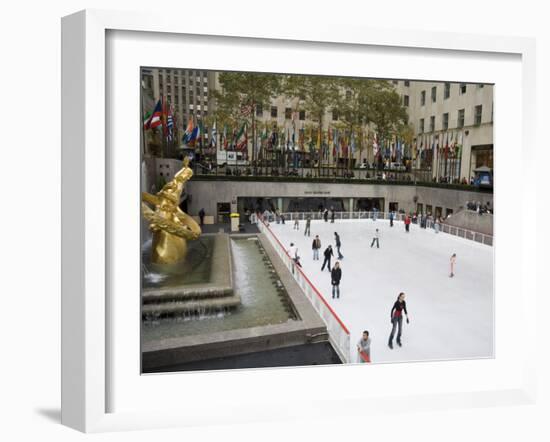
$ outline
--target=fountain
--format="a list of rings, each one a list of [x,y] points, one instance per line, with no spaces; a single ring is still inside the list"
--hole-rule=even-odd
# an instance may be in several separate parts
[[[240,355],[261,355],[276,350],[306,346],[310,355],[312,339],[328,341],[326,325],[317,314],[288,270],[280,260],[269,241],[261,234],[202,234],[200,227],[191,217],[179,209],[178,204],[186,182],[193,176],[187,160],[184,160],[183,167],[156,195],[142,193],[142,214],[150,224],[150,236],[142,246],[142,327],[141,331],[142,365],[143,372],[186,370],[198,363],[226,357],[234,358]],[[335,356],[324,348],[324,353]]]

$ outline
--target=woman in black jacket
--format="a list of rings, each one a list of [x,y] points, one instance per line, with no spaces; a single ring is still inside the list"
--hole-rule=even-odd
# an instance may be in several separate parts
[[[407,312],[405,299],[405,295],[402,291],[398,297],[391,310],[390,316],[391,316],[392,329],[391,333],[389,337],[388,345],[390,349],[393,349],[393,339],[395,334],[396,326],[398,329],[396,341],[401,348],[402,323],[403,317],[403,311],[405,315],[407,323],[409,323],[408,313]]]
[[[337,260],[331,272],[332,290],[332,297],[334,300],[335,296],[339,299],[340,294],[339,285],[341,280],[342,274],[342,273],[339,262]]]

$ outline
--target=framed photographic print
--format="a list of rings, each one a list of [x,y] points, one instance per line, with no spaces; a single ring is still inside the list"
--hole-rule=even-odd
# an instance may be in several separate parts
[[[249,422],[267,418],[320,417],[337,401],[339,415],[369,410],[479,406],[530,402],[534,384],[531,347],[534,326],[528,320],[535,308],[532,269],[517,264],[534,240],[500,210],[531,198],[524,188],[506,177],[529,170],[516,157],[526,158],[531,148],[534,50],[531,40],[414,32],[396,34],[365,29],[313,29],[265,31],[254,27],[237,35],[226,24],[214,22],[200,28],[149,15],[86,11],[63,18],[63,423],[83,431],[207,424],[214,418],[217,422]],[[394,383],[403,376],[415,382]]]

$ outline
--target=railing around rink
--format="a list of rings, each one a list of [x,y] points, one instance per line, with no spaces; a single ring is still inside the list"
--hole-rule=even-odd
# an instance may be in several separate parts
[[[258,221],[258,226],[261,232],[265,234],[268,239],[271,243],[285,265],[291,272],[294,278],[326,325],[330,340],[343,362],[347,363],[351,362],[350,357],[350,332],[322,295],[305,274],[303,270],[291,258],[285,248],[269,227],[261,216]]]
[[[493,236],[479,232],[449,225],[444,223],[436,223],[432,220],[425,220],[426,228],[432,229],[436,231],[456,236],[483,244],[493,246]],[[334,211],[334,220],[367,219],[389,219],[390,212],[380,212],[376,211],[366,212],[356,212]],[[297,218],[304,221],[308,215],[314,220],[321,220],[325,218],[322,212],[288,212],[279,214],[285,218],[285,222],[292,222]],[[394,221],[404,221],[406,215],[399,212],[394,215]],[[420,218],[418,217],[416,223],[411,222],[411,225],[415,225],[420,226]],[[276,217],[271,215],[269,220],[275,223]],[[331,222],[331,215],[329,211],[328,217],[328,221]]]

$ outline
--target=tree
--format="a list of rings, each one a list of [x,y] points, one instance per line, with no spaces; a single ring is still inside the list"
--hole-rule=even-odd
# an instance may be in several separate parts
[[[376,86],[371,92],[368,107],[368,111],[369,119],[376,127],[379,139],[388,139],[391,135],[398,134],[402,127],[408,124],[408,116],[405,108],[401,102],[401,98],[397,92],[392,88],[387,89]]]
[[[310,119],[318,122],[317,133],[314,138],[316,143],[318,138],[322,140],[323,126],[323,120],[326,112],[336,104],[338,87],[336,79],[332,77],[316,76],[306,76],[288,75],[283,78],[282,85],[282,91],[287,97],[294,98],[299,97],[298,106],[310,114]],[[317,146],[318,167],[321,168],[321,146]]]
[[[250,72],[224,72],[219,74],[220,91],[214,91],[213,95],[216,100],[216,109],[215,114],[221,122],[240,123],[247,121],[252,130],[253,159],[256,159],[256,110],[259,106],[264,108],[269,104],[271,99],[277,96],[280,92],[280,75],[256,73]]]

